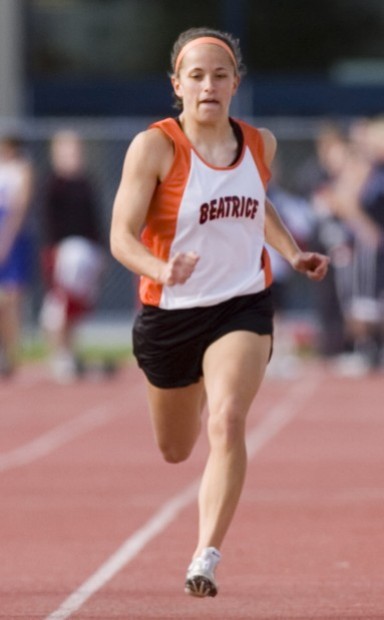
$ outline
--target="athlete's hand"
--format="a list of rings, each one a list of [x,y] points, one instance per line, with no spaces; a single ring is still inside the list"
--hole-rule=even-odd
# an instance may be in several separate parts
[[[312,252],[301,252],[296,254],[291,263],[293,268],[297,271],[304,274],[313,281],[321,281],[326,276],[330,260],[328,256]]]
[[[163,285],[172,286],[178,284],[182,284],[186,282],[192,274],[200,257],[194,252],[188,252],[186,253],[178,253],[173,256],[164,267],[164,271],[161,275],[161,281]]]

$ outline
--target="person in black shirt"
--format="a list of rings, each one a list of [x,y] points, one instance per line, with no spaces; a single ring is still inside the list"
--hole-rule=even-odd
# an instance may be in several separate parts
[[[70,380],[75,374],[76,366],[73,351],[73,327],[76,321],[93,308],[96,299],[103,260],[101,247],[102,243],[97,220],[97,206],[93,187],[85,166],[83,144],[80,136],[75,131],[63,130],[54,135],[51,142],[51,170],[47,180],[42,203],[43,237],[42,267],[47,287],[47,292],[42,306],[41,321],[52,350],[52,369],[55,377],[60,380]]]
[[[359,230],[364,230],[364,236],[356,235],[354,255],[354,287],[351,308],[351,322],[356,336],[357,346],[366,357],[371,368],[379,368],[384,362],[384,116],[370,120],[366,124],[363,146],[364,153],[369,163],[369,171],[357,197],[361,213],[359,224]]]

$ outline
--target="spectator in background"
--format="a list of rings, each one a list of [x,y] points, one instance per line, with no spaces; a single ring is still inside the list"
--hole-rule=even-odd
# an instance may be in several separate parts
[[[314,301],[319,325],[318,352],[326,358],[333,358],[349,350],[350,344],[345,324],[344,307],[345,290],[350,276],[351,250],[352,233],[347,222],[347,215],[338,196],[344,189],[346,179],[352,169],[351,162],[356,159],[355,165],[360,164],[351,149],[347,135],[337,126],[332,124],[325,124],[318,133],[315,142],[315,157],[308,160],[300,170],[296,180],[298,189],[312,204],[315,221],[311,243],[318,251],[327,253],[331,259],[327,279],[321,282],[314,292]]]
[[[30,239],[27,228],[26,221],[27,214],[31,204],[33,189],[33,169],[30,162],[23,153],[22,144],[19,138],[15,136],[2,137],[0,144],[0,375],[5,376],[11,375],[16,369],[19,359],[21,320],[21,302],[24,289],[29,279],[29,267],[31,263],[30,248]]]
[[[313,202],[318,220],[317,233],[320,246],[327,251],[331,258],[331,273],[334,290],[319,286],[319,293],[329,292],[323,298],[324,335],[329,337],[328,345],[339,343],[345,346],[344,351],[348,355],[340,357],[340,369],[350,372],[364,372],[380,364],[382,324],[380,305],[383,288],[382,264],[383,258],[383,179],[382,148],[379,128],[381,123],[361,119],[351,124],[344,148],[345,155],[337,172],[332,180],[317,189],[313,194]],[[337,329],[339,312],[341,328]],[[343,353],[342,347],[332,352]],[[337,339],[339,333],[344,339]]]
[[[314,144],[314,154],[308,157],[305,161],[299,168],[295,176],[295,185],[298,193],[308,200],[311,197],[313,192],[332,181],[337,177],[344,163],[346,154],[347,135],[343,129],[334,123],[327,122],[321,126],[316,136]]]
[[[366,162],[367,170],[352,202],[355,207],[354,226],[355,243],[354,248],[352,297],[349,312],[349,326],[355,342],[355,350],[365,357],[366,362],[370,368],[378,368],[383,361],[384,301],[384,116],[353,127],[352,136]]]
[[[103,263],[102,243],[97,220],[97,205],[92,183],[88,175],[85,164],[83,142],[75,131],[61,130],[54,135],[51,142],[51,171],[48,177],[42,201],[42,219],[44,239],[43,258],[43,270],[47,287],[41,313],[41,323],[49,342],[52,355],[52,370],[56,380],[65,381],[75,378],[77,369],[74,349],[74,327],[79,319],[93,309],[96,300]]]

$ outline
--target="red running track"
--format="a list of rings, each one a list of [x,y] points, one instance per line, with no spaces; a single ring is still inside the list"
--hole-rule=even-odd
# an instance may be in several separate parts
[[[248,437],[250,460],[247,480],[239,509],[223,548],[223,560],[218,572],[220,591],[215,599],[193,599],[183,593],[183,579],[196,539],[196,486],[208,448],[203,435],[189,462],[176,466],[163,463],[155,447],[146,409],[143,379],[134,366],[125,368],[118,377],[108,381],[89,380],[66,386],[53,385],[40,370],[26,369],[13,383],[0,382],[0,549],[0,618],[8,620],[118,619],[123,620],[237,620],[384,619],[384,489],[383,482],[384,388],[382,374],[361,378],[340,378],[321,368],[308,368],[292,380],[267,377],[249,418]]]

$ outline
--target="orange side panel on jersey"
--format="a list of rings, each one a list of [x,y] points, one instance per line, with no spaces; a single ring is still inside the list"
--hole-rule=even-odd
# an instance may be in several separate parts
[[[249,147],[255,160],[265,190],[271,177],[271,173],[264,159],[264,144],[262,136],[259,130],[242,121],[236,120],[241,127]],[[263,249],[261,258],[265,276],[265,286],[267,287],[271,285],[273,281],[273,277],[269,253],[265,247]]]
[[[236,122],[240,125],[247,143],[251,151],[256,163],[264,188],[266,188],[269,180],[271,177],[271,173],[264,159],[264,144],[262,136],[259,130],[237,119]]]
[[[171,245],[175,236],[179,209],[189,172],[190,162],[189,148],[183,148],[183,141],[186,146],[182,133],[173,119],[166,119],[150,126],[160,128],[173,142],[175,151],[174,162],[168,175],[156,189],[149,208],[146,226],[142,235],[142,241],[153,255],[165,261],[169,258]],[[139,293],[142,303],[157,306],[159,305],[163,288],[163,285],[155,282],[144,275],[140,281]]]

